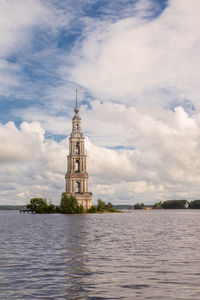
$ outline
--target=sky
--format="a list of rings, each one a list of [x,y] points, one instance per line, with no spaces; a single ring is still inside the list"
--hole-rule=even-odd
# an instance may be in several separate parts
[[[56,204],[60,203],[61,194],[65,191],[65,178],[68,150],[68,138],[71,133],[75,102],[75,89],[78,88],[78,99],[83,130],[85,137],[89,178],[89,190],[93,192],[94,204],[99,198],[117,204],[153,203],[170,199],[186,199],[191,200],[200,198],[200,58],[200,20],[199,16],[200,0],[100,0],[0,0],[0,204],[27,204],[32,197],[44,197]]]

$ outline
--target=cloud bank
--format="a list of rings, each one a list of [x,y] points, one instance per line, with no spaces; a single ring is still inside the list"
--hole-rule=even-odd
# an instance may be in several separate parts
[[[98,145],[98,141],[94,143],[86,137],[86,148],[88,159],[88,171],[90,175],[90,188],[93,192],[95,200],[101,197],[107,201],[111,200],[118,203],[134,203],[138,201],[152,202],[176,197],[180,198],[185,197],[191,199],[198,197],[200,178],[199,172],[200,164],[199,152],[200,148],[200,114],[192,118],[186,113],[182,107],[177,107],[174,112],[170,111],[165,120],[157,120],[147,115],[142,114],[134,108],[128,108],[123,106],[119,110],[119,104],[99,104],[97,112],[105,111],[112,116],[118,114],[118,118],[127,119],[124,123],[124,128],[112,130],[112,136],[110,144],[114,145],[118,137],[124,146],[120,149],[110,148],[106,146]],[[38,122],[29,123],[23,122],[18,130],[12,122],[0,126],[0,134],[2,138],[0,145],[1,176],[1,197],[12,200],[15,195],[16,203],[21,203],[34,196],[44,196],[59,204],[61,194],[64,190],[65,183],[64,176],[66,169],[66,156],[68,152],[68,139],[59,142],[45,138],[45,131]],[[106,121],[105,117],[106,124],[114,127],[115,119]],[[102,136],[107,132],[102,128],[101,132]],[[93,111],[90,115],[95,115],[95,102]],[[5,185],[10,187],[6,194]],[[103,138],[100,137],[100,145]]]

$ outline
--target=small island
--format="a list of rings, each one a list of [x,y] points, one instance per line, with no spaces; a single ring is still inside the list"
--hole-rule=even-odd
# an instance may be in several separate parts
[[[43,214],[46,213],[78,214],[91,213],[103,213],[120,212],[122,211],[117,209],[137,210],[162,209],[200,209],[200,200],[186,201],[188,200],[169,200],[162,202],[158,202],[153,205],[146,205],[143,203],[137,203],[134,205],[114,205],[110,202],[107,203],[100,199],[97,200],[97,205],[93,205],[88,209],[84,209],[83,205],[79,205],[77,200],[74,195],[67,196],[66,193],[63,193],[60,204],[59,206],[53,204],[51,201],[47,202],[47,200],[42,198],[34,198],[30,199],[30,203],[26,205],[27,206],[19,211],[22,212],[27,212]]]
[[[73,214],[94,213],[102,213],[121,212],[115,208],[110,202],[106,203],[100,199],[98,199],[97,205],[92,205],[89,209],[85,210],[83,206],[78,204],[78,202],[75,196],[73,195],[68,196],[66,193],[63,193],[60,204],[60,206],[53,205],[51,201],[47,202],[47,200],[42,198],[34,198],[30,199],[30,203],[26,205],[26,207],[25,208],[20,210],[20,212],[27,212],[43,214],[46,213],[54,213]]]

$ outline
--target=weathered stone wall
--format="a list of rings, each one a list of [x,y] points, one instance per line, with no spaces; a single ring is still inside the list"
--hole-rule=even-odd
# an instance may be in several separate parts
[[[78,205],[82,205],[85,211],[91,207],[92,205],[92,195],[89,193],[82,193],[84,194],[77,193],[73,194],[75,193],[71,194],[73,193],[66,193],[67,196],[74,195],[76,198],[78,202]]]

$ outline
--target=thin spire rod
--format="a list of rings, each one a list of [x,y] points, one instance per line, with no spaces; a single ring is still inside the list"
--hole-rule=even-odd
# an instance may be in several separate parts
[[[79,109],[78,106],[78,101],[77,97],[78,99],[77,93],[78,91],[76,87],[76,103],[74,111],[75,112],[75,116],[78,116]]]
[[[77,101],[78,102],[77,100],[78,96],[77,97],[78,91],[76,87],[76,108],[78,105]]]

